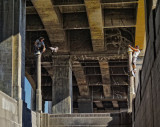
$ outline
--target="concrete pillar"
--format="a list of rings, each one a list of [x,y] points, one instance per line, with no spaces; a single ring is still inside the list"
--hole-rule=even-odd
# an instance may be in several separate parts
[[[31,109],[32,111],[36,111],[36,92],[32,87],[31,92]]]
[[[128,49],[129,59],[129,70],[130,74],[130,78],[129,82],[130,80],[129,85],[128,92],[129,98],[128,96],[129,104],[129,112],[133,111],[132,110],[132,104],[133,96],[135,95],[134,86],[134,78],[131,73],[132,69],[133,71],[132,64],[132,52],[133,52],[131,48]]]
[[[91,99],[78,99],[78,113],[93,113],[93,103]]]
[[[53,56],[53,73],[52,95],[52,113],[56,114],[61,113],[72,113],[72,71],[71,67],[70,58],[68,55],[63,55],[59,56]]]
[[[26,10],[25,5],[26,1],[24,0],[1,0],[0,5],[0,90],[1,90],[10,96],[12,96],[17,100],[22,98],[23,99],[25,98],[24,94],[24,90],[21,89],[24,85],[25,65],[24,67],[25,61],[25,23],[26,19],[25,14]]]
[[[52,101],[48,101],[48,113],[51,114],[52,114]]]
[[[135,87],[135,94],[137,91],[137,89],[140,82],[140,74],[139,74],[141,69],[142,69],[143,60],[143,56],[139,56],[137,60],[136,69],[137,70],[136,73],[134,85]]]
[[[37,58],[37,82],[36,97],[36,110],[37,112],[41,112],[42,110],[42,102],[41,87],[41,54],[39,50],[36,54]]]

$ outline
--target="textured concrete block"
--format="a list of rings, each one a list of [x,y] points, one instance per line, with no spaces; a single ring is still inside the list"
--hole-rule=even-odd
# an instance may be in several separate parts
[[[88,126],[92,127],[92,126],[96,127],[94,126],[100,127],[98,126],[117,127],[130,127],[131,125],[131,114],[125,113],[112,113],[114,114],[104,113],[100,114],[100,113],[95,114],[93,113],[85,113],[77,114],[73,113],[75,114],[66,114],[54,115],[50,115],[49,126],[50,127],[65,126],[69,127],[74,126],[79,126],[83,127]],[[43,114],[42,119],[43,119],[45,118]]]
[[[79,107],[78,112],[81,113],[92,113],[93,111],[93,103],[91,99],[84,99],[86,100],[82,99],[79,99],[78,104],[78,109]],[[87,108],[86,109],[86,107],[87,107]]]
[[[22,125],[18,123],[19,119],[18,118],[18,111],[19,107],[18,106],[17,101],[16,101],[12,98],[0,91],[0,126],[3,127],[22,127]]]

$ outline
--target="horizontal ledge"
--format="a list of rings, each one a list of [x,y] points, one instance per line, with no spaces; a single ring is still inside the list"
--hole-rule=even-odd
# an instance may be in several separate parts
[[[71,7],[76,6],[85,6],[85,4],[57,4],[53,6],[56,7],[66,7],[73,6]]]
[[[136,27],[136,25],[128,25],[124,26],[106,26],[102,27],[105,29],[114,28],[125,28]],[[87,27],[77,27],[73,28],[63,28],[63,30],[88,30],[91,28]],[[26,28],[26,31],[45,31],[45,29],[43,28]],[[53,29],[54,29],[54,28],[53,27]]]
[[[122,28],[125,27],[123,28],[130,27],[136,27],[136,25],[128,25],[118,26],[114,25],[116,26],[104,26],[104,29],[111,28]]]
[[[100,3],[103,5],[118,4],[131,4],[138,3],[138,1],[130,1],[128,2],[116,2],[104,3]]]

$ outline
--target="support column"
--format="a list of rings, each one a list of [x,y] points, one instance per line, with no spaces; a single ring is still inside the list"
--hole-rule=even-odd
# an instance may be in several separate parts
[[[52,101],[48,101],[48,113],[51,114],[52,114]]]
[[[32,87],[31,92],[31,109],[32,111],[36,111],[36,89],[35,91]]]
[[[60,56],[53,56],[53,71],[52,92],[52,113],[56,114],[61,113],[72,113],[72,71],[71,67],[70,56],[66,55]]]
[[[93,103],[92,99],[88,98],[88,99],[83,98],[79,98],[78,101],[78,113],[93,113]]]
[[[128,109],[129,107],[128,111],[131,112],[132,112],[132,101],[135,94],[134,87],[134,78],[131,73],[132,69],[133,71],[132,64],[132,52],[133,52],[131,48],[128,49],[129,59],[129,66],[130,78],[129,82],[130,80],[129,84],[128,93],[129,97],[128,98],[129,102],[129,106]]]
[[[37,82],[36,97],[36,110],[37,112],[41,112],[42,110],[42,102],[41,87],[41,54],[39,50],[36,54],[37,58]]]
[[[1,90],[10,96],[11,96],[18,100],[19,99],[23,99],[23,101],[25,97],[24,94],[24,90],[21,88],[24,88],[25,65],[25,23],[26,19],[25,15],[26,9],[25,0],[2,0],[0,3],[0,90]]]

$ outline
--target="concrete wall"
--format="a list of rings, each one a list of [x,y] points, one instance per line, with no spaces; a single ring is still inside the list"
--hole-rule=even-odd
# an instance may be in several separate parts
[[[131,114],[125,113],[112,113],[114,114],[106,113],[95,113],[75,113],[73,114],[61,114],[57,115],[41,114],[41,127],[73,127],[77,126],[82,127],[131,127]]]
[[[22,96],[24,100],[24,93],[23,89],[24,85],[25,67],[24,65],[25,61],[25,9],[25,0],[1,0],[0,3],[0,90],[1,90],[10,96],[12,96],[17,99],[19,98],[20,100],[21,96],[21,84],[22,86],[23,96]]]
[[[37,113],[34,112],[28,109],[26,103],[21,100],[16,101],[16,100],[10,97],[1,91],[0,92],[0,127],[37,127],[37,121],[38,121],[41,119],[37,117]]]
[[[9,6],[9,5],[13,5],[13,1],[12,0],[10,1],[1,1],[0,4],[0,89],[6,93],[11,96],[11,90],[12,72],[12,35],[13,17],[13,6]]]
[[[18,127],[23,126],[19,123],[18,119],[19,121],[18,116],[18,108],[17,104],[18,104],[16,100],[13,99],[7,95],[0,91],[0,126],[3,127]]]
[[[160,125],[160,112],[159,114],[160,109],[159,105],[160,105],[159,101],[160,95],[160,83],[159,85],[160,77],[160,3],[156,8],[155,10],[151,11],[149,19],[149,29],[146,52],[145,55],[143,64],[139,79],[140,79],[140,81],[137,90],[136,97],[133,103],[133,123],[134,127],[159,127]]]

